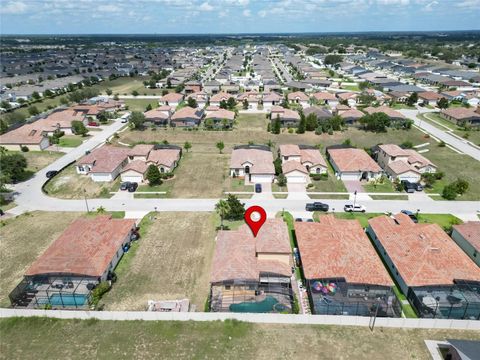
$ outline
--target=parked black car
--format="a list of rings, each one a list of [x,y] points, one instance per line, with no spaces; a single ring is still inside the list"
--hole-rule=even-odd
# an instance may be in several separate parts
[[[321,202],[314,202],[312,203],[307,203],[306,206],[306,211],[325,211],[325,212],[329,210],[329,205]]]
[[[413,193],[417,190],[417,186],[413,183],[408,182],[410,181],[403,180],[402,183],[404,190],[408,193]]]
[[[131,182],[130,184],[129,182],[128,188],[128,192],[135,192],[138,187],[138,184],[135,182]]]
[[[48,171],[46,174],[46,176],[49,180],[50,179],[57,175],[58,173],[58,171],[56,170],[50,170],[52,171]]]
[[[260,184],[255,184],[255,192],[257,193],[261,193],[262,191],[262,185]]]
[[[130,184],[130,182],[122,182],[120,186],[120,190],[124,191],[128,189]]]
[[[415,190],[418,191],[423,191],[423,186],[419,183],[413,183],[414,187],[415,185]]]
[[[418,223],[418,219],[416,215],[412,212],[408,210],[401,210],[401,214],[402,213],[410,217],[414,223]]]

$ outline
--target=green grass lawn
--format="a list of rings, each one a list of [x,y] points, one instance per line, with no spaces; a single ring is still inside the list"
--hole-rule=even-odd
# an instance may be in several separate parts
[[[408,200],[408,195],[368,195],[374,200]]]
[[[152,105],[152,108],[156,108],[159,106],[158,101],[157,99],[125,99],[124,101],[126,106],[128,106],[128,110],[131,111],[136,111],[145,112],[148,105]]]
[[[310,199],[328,199],[343,200],[347,200],[349,199],[349,195],[347,194],[343,195],[339,194],[313,194],[309,193],[306,195],[308,195]]]
[[[380,181],[382,182],[372,182],[362,185],[365,191],[369,193],[394,193],[396,192],[393,185],[391,181],[387,179],[384,179]]]
[[[76,147],[82,144],[84,140],[88,139],[87,138],[73,135],[63,135],[59,140],[58,146],[61,147]]]
[[[127,359],[230,359],[234,358],[251,359],[271,359],[273,353],[275,358],[294,359],[311,358],[324,353],[326,358],[383,360],[388,359],[431,359],[424,341],[428,339],[443,340],[450,338],[480,340],[479,331],[452,330],[376,328],[374,333],[367,327],[315,325],[254,324],[231,320],[210,322],[128,321],[65,320],[35,317],[0,319],[2,358],[7,359]]]
[[[392,108],[397,110],[404,109],[413,109],[413,110],[417,108],[414,106],[410,106],[406,104],[400,103],[395,103],[392,107]]]
[[[344,184],[341,180],[337,179],[331,166],[327,161],[328,169],[328,177],[323,180],[315,180],[311,177],[311,183],[315,186],[309,187],[307,191],[312,192],[347,192],[347,190],[344,185]]]
[[[352,220],[355,219],[359,221],[362,227],[364,227],[364,228],[368,226],[368,220],[371,218],[379,216],[384,214],[378,213],[334,213],[334,217],[341,219],[348,219]],[[314,212],[314,220],[319,221],[324,213],[320,212]]]
[[[427,113],[425,114],[421,114],[419,117],[431,124],[443,130],[446,130],[445,127],[453,131],[453,133],[474,143],[480,146],[480,130],[478,129],[466,130],[447,120],[443,118],[437,113]],[[440,124],[444,126],[440,126]]]
[[[143,193],[142,192],[134,194],[134,198],[137,199],[154,199],[163,198],[167,198],[168,196],[167,194],[153,193]]]
[[[420,223],[435,223],[442,227],[444,229],[450,229],[452,225],[461,224],[462,220],[450,214],[424,214],[420,212],[418,216],[418,219]]]
[[[402,310],[406,318],[416,318],[418,317],[413,307],[407,302],[407,298],[406,297],[396,285],[392,288],[397,298],[400,302]]]
[[[254,185],[245,185],[245,181],[244,179],[229,177],[225,180],[225,191],[240,192],[252,192],[253,194],[254,189]]]
[[[342,84],[340,88],[345,90],[354,91],[360,91],[360,89],[358,85],[344,85]]]

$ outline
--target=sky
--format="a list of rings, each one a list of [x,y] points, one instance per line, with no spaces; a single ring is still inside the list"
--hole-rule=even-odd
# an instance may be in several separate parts
[[[329,32],[385,31],[480,30],[480,0],[188,0],[117,0],[113,1],[101,0],[0,0],[0,34],[177,34],[254,33]]]

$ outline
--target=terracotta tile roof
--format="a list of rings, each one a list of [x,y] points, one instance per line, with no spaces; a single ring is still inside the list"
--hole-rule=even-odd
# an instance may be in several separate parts
[[[129,171],[134,171],[143,175],[147,171],[148,167],[148,166],[144,161],[140,160],[135,160],[130,162],[123,168],[124,169],[120,172],[123,173]]]
[[[33,144],[39,144],[46,136],[45,131],[35,123],[30,124],[26,124],[16,129],[10,131],[4,134],[0,135],[0,144],[22,144],[26,145]]]
[[[325,160],[318,149],[301,149],[301,161],[303,165],[306,162],[311,162],[313,166],[316,165],[320,165],[327,168],[327,164]]]
[[[154,110],[163,111],[169,111],[169,113],[172,109],[173,108],[168,105],[163,105],[159,107]]]
[[[246,99],[249,101],[257,101],[260,99],[261,95],[259,92],[253,91],[247,91],[249,92],[240,93],[242,94],[238,95],[237,100],[242,101],[245,99]]]
[[[153,163],[157,165],[163,165],[171,168],[174,164],[174,162],[179,160],[181,151],[178,149],[158,149],[156,150],[152,150],[149,155],[147,159],[147,163]]]
[[[166,112],[169,110],[161,110],[160,108],[156,108],[148,111],[144,113],[146,120],[152,120],[157,119],[168,120],[169,116]]]
[[[275,171],[273,163],[273,156],[271,151],[262,150],[258,149],[244,149],[234,149],[232,152],[230,166],[231,169],[242,168],[242,164],[248,162],[252,164],[250,171],[251,174],[275,174]]]
[[[480,221],[469,221],[465,223],[460,225],[454,225],[453,228],[465,238],[479,253],[480,251]]]
[[[295,231],[304,273],[307,279],[335,278],[336,277],[345,278],[347,282],[352,283],[392,286],[393,283],[371,243],[360,224],[357,220],[336,219],[333,215],[322,215],[319,223],[303,223],[295,222]]]
[[[394,174],[399,175],[405,173],[409,171],[412,171],[417,173],[420,174],[414,167],[410,166],[407,162],[400,160],[395,160],[397,161],[390,162],[387,166],[391,171]]]
[[[405,119],[405,116],[401,113],[387,106],[381,106],[377,107],[368,107],[363,110],[367,113],[372,114],[381,112],[385,113],[388,116],[392,118],[396,118]]]
[[[337,99],[335,95],[331,93],[327,92],[318,92],[311,95],[317,100],[331,100],[336,101]]]
[[[407,157],[408,155],[408,153],[403,149],[399,146],[395,144],[381,144],[383,145],[379,145],[379,148],[383,150],[387,155],[395,157],[399,156],[403,156]]]
[[[293,100],[308,101],[309,99],[309,98],[305,93],[298,91],[296,92],[292,92],[287,95],[288,100],[292,101]]]
[[[408,286],[449,285],[456,279],[480,281],[480,273],[477,266],[437,224],[415,224],[406,214],[398,214],[393,218],[382,216],[376,217],[368,221],[375,234],[391,259],[400,275]]]
[[[416,151],[412,149],[405,149],[405,152],[409,155],[408,160],[408,162],[418,168],[420,168],[429,165],[433,166],[437,166],[431,162],[431,161],[420,154]]]
[[[44,119],[37,120],[37,123],[42,126],[46,129],[50,128],[50,131],[55,129],[57,127],[57,123],[61,128],[70,128],[72,121],[82,121],[85,119],[85,115],[83,113],[76,111],[72,109],[64,109],[66,110],[55,111],[49,115]]]
[[[231,94],[229,94],[225,92],[220,92],[214,95],[210,98],[210,102],[221,102],[222,100],[226,101],[231,97],[235,99],[235,96]]]
[[[267,93],[264,93],[263,96],[263,101],[266,102],[279,101],[283,99],[283,97],[277,93],[275,92],[271,92]]]
[[[426,91],[418,94],[418,96],[420,99],[429,100],[437,100],[441,98],[442,98],[442,96],[435,92],[430,91]]]
[[[300,156],[301,154],[299,146],[294,144],[281,144],[283,145],[279,145],[279,148],[281,156]]]
[[[349,106],[341,104],[338,104],[336,107],[337,112],[339,110],[343,111],[344,110],[350,110],[351,108]],[[364,115],[363,113],[362,116]]]
[[[339,116],[343,118],[350,118],[359,119],[365,115],[364,113],[356,109],[351,109],[338,114],[340,115]],[[338,108],[337,106],[337,110],[341,110]]]
[[[442,109],[441,113],[453,118],[457,120],[460,120],[472,118],[480,118],[479,114],[470,108],[451,108],[447,109]]]
[[[234,120],[235,116],[235,112],[224,109],[219,108],[216,110],[212,111],[207,115],[206,115],[205,119],[211,118],[216,119],[221,119]]]
[[[284,108],[280,106],[273,106],[271,110],[271,113],[272,119],[276,118],[277,114],[279,115],[280,119],[286,118],[289,119],[295,119],[300,120],[300,116],[298,112],[294,110]]]
[[[195,99],[197,101],[205,101],[205,103],[208,99],[208,95],[204,92],[200,91],[196,92],[195,92],[187,96],[187,100],[189,98]]]
[[[177,120],[186,118],[190,118],[198,120],[200,120],[203,114],[203,111],[197,108],[192,108],[187,106],[187,107],[182,108],[174,113],[171,118],[173,120]]]
[[[135,145],[133,148],[132,147],[128,153],[129,156],[146,156],[153,150],[154,146],[155,145],[147,144],[138,144],[139,145]]]
[[[59,238],[52,243],[42,255],[36,259],[27,271],[25,275],[29,276],[47,274],[71,274],[85,276],[100,277],[108,270],[108,266],[130,232],[135,225],[135,219],[113,219],[109,216],[98,216],[94,218],[80,218],[74,221],[62,234]]]
[[[343,149],[331,149],[327,150],[330,156],[333,160],[337,166],[340,172],[354,172],[361,171],[380,172],[381,170],[380,166],[362,149],[348,148]]]
[[[303,165],[298,161],[292,160],[291,160],[284,162],[282,165],[282,172],[285,174],[287,174],[291,172],[296,170],[306,174],[308,174],[308,172],[305,166]]]
[[[179,93],[175,93],[171,92],[173,93],[169,93],[161,97],[160,100],[162,102],[180,102],[183,100],[184,96],[184,95]]]
[[[336,94],[337,98],[342,99],[340,100],[357,99],[355,98],[359,95],[357,93],[349,92],[344,92],[342,93],[338,93]]]
[[[81,165],[94,164],[90,172],[93,173],[109,173],[115,170],[122,162],[126,160],[129,153],[131,149],[112,146],[108,145],[104,145],[99,148],[94,149],[91,153],[84,156],[77,161],[77,165]]]
[[[279,261],[261,260],[257,260],[257,253],[275,254],[273,253],[290,254],[291,252],[289,241],[288,229],[285,223],[280,219],[268,219],[263,226],[255,239],[250,229],[244,224],[234,231],[219,231],[217,235],[216,243],[211,275],[211,283],[237,279],[259,280],[260,272],[280,273],[281,275],[290,276],[291,271],[288,265],[282,265]]]

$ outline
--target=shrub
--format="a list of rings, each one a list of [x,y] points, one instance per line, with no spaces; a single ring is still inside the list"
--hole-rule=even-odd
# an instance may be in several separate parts
[[[91,297],[90,301],[91,305],[96,306],[97,306],[100,300],[104,294],[110,290],[110,285],[107,281],[103,281],[95,287],[91,293]]]
[[[457,179],[453,184],[455,188],[456,193],[461,195],[463,194],[467,191],[469,187],[469,183],[465,180],[461,179]]]
[[[293,128],[289,128],[288,131],[289,135],[290,134],[294,133],[294,129]]]
[[[445,186],[442,192],[442,197],[447,200],[453,200],[455,199],[457,195],[456,188],[454,184],[450,184],[446,186]]]
[[[285,176],[286,175],[280,174],[277,178],[277,182],[278,186],[282,187],[286,186],[287,182],[287,180]]]
[[[21,147],[21,151],[24,152],[28,152],[29,150],[29,148],[27,146],[23,145]]]
[[[413,147],[413,143],[410,141],[407,141],[403,142],[400,146],[405,149],[412,149]]]
[[[439,141],[441,142],[437,145],[440,147],[445,147],[446,145],[447,144],[443,141]]]

